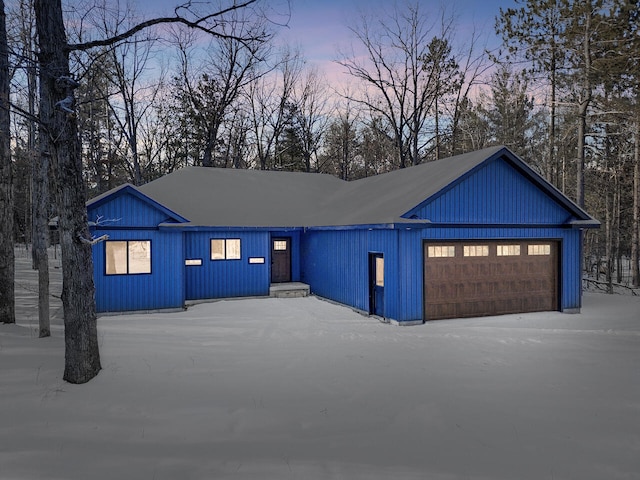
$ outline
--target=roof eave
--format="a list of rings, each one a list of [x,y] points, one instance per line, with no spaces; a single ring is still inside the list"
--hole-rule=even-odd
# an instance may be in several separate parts
[[[586,220],[584,219],[568,221],[566,225],[573,229],[597,229],[601,227],[601,222],[595,219],[591,218]]]

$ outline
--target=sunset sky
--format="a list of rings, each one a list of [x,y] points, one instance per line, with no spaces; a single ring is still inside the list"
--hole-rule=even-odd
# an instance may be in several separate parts
[[[329,77],[335,76],[340,68],[332,61],[336,59],[338,47],[346,48],[350,45],[352,36],[348,29],[360,16],[362,12],[373,13],[394,4],[388,0],[290,0],[292,16],[288,19],[280,15],[279,20],[288,21],[288,26],[280,29],[279,40],[299,47],[310,65],[315,65]],[[499,46],[494,31],[494,23],[501,7],[506,8],[515,6],[515,0],[451,0],[443,2],[442,0],[419,0],[420,5],[425,13],[435,21],[440,18],[443,5],[445,5],[447,15],[453,15],[456,21],[460,42],[464,43],[474,30],[479,34],[483,35],[489,48]],[[138,10],[152,16],[171,14],[180,0],[137,0]],[[268,0],[275,12],[289,12],[287,0]]]

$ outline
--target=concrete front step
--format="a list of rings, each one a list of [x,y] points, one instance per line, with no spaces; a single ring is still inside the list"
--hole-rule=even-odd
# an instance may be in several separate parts
[[[269,291],[270,293],[270,297],[282,298],[305,297],[309,295],[310,291],[309,285],[299,282],[292,282],[288,283],[284,283],[272,284]]]

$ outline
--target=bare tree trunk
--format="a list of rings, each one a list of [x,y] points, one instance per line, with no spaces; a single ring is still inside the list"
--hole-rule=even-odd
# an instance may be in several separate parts
[[[607,293],[613,293],[612,278],[613,249],[612,228],[612,205],[611,196],[608,190],[605,196],[605,252],[606,272],[605,279],[607,283]]]
[[[10,125],[9,92],[10,85],[8,55],[8,49],[4,0],[0,0],[0,223],[2,232],[0,234],[0,321],[4,323],[15,323],[15,301],[14,288],[15,274],[14,241],[14,222],[13,177],[10,147]]]
[[[49,261],[47,248],[49,241],[48,229],[49,193],[49,155],[45,153],[40,155],[33,155],[32,176],[32,244],[33,266],[38,272],[38,291],[39,337],[50,337],[49,275]],[[49,152],[47,135],[43,135],[40,141],[44,143],[41,152]]]
[[[587,119],[588,111],[592,98],[592,91],[591,76],[592,70],[590,34],[591,36],[591,13],[590,11],[585,14],[584,35],[582,47],[583,51],[583,59],[584,63],[582,92],[578,110],[578,127],[577,166],[576,170],[577,174],[576,195],[577,203],[581,208],[585,208],[584,179],[585,153],[585,142],[587,126]]]
[[[73,89],[76,85],[70,78],[68,50],[60,0],[35,0],[36,24],[39,42],[41,136],[48,136],[49,142],[41,143],[41,148],[49,146],[50,150],[43,150],[41,155],[50,155],[56,184],[56,200],[59,217],[59,230],[62,255],[63,283],[62,299],[64,312],[65,334],[65,366],[63,379],[71,383],[84,383],[96,376],[101,368],[98,345],[93,276],[92,252],[90,247],[80,240],[90,236],[87,223],[86,200],[80,153],[77,120],[72,110],[74,102]]]
[[[633,192],[633,213],[632,234],[631,257],[631,262],[632,284],[636,287],[640,287],[640,208],[640,115],[637,115],[636,122],[636,126],[634,150],[634,169]]]
[[[36,49],[31,11],[32,1],[22,10],[29,12],[29,22],[25,21],[22,26],[21,39],[24,44],[24,51],[29,55],[27,75],[28,101],[28,110],[31,117],[28,121],[28,149],[32,164],[31,175],[32,184],[31,193],[31,233],[33,269],[38,270],[38,304],[39,338],[50,336],[49,261],[47,249],[49,245],[49,228],[48,224],[50,200],[49,183],[49,156],[40,154],[37,150],[37,125],[34,119],[37,114],[36,104],[37,92],[37,74],[35,53]],[[49,147],[43,147],[42,151],[49,151]],[[47,138],[43,137],[42,141],[46,142]]]
[[[555,185],[559,185],[558,170],[556,155],[556,83],[555,56],[555,51],[552,51],[551,85],[551,97],[550,116],[549,139],[549,153],[548,160],[549,162],[547,167],[546,178]]]
[[[618,284],[622,283],[622,254],[620,246],[621,246],[621,203],[622,187],[620,184],[620,176],[616,172],[615,185],[615,199],[614,203],[615,207],[614,225],[615,231],[615,238],[614,249],[616,262],[615,263],[616,281]]]

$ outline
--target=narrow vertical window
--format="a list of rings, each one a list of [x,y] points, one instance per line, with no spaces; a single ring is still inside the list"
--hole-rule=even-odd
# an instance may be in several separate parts
[[[127,274],[127,241],[107,241],[105,245],[106,251],[106,275]]]
[[[375,259],[376,277],[376,286],[383,287],[384,287],[384,258],[382,257],[376,257]]]
[[[240,243],[240,239],[226,239],[226,259],[240,259],[241,257]]]
[[[130,241],[128,244],[128,274],[136,274],[151,273],[151,260],[150,241]]]
[[[225,239],[211,239],[211,260],[218,260],[225,259]]]

